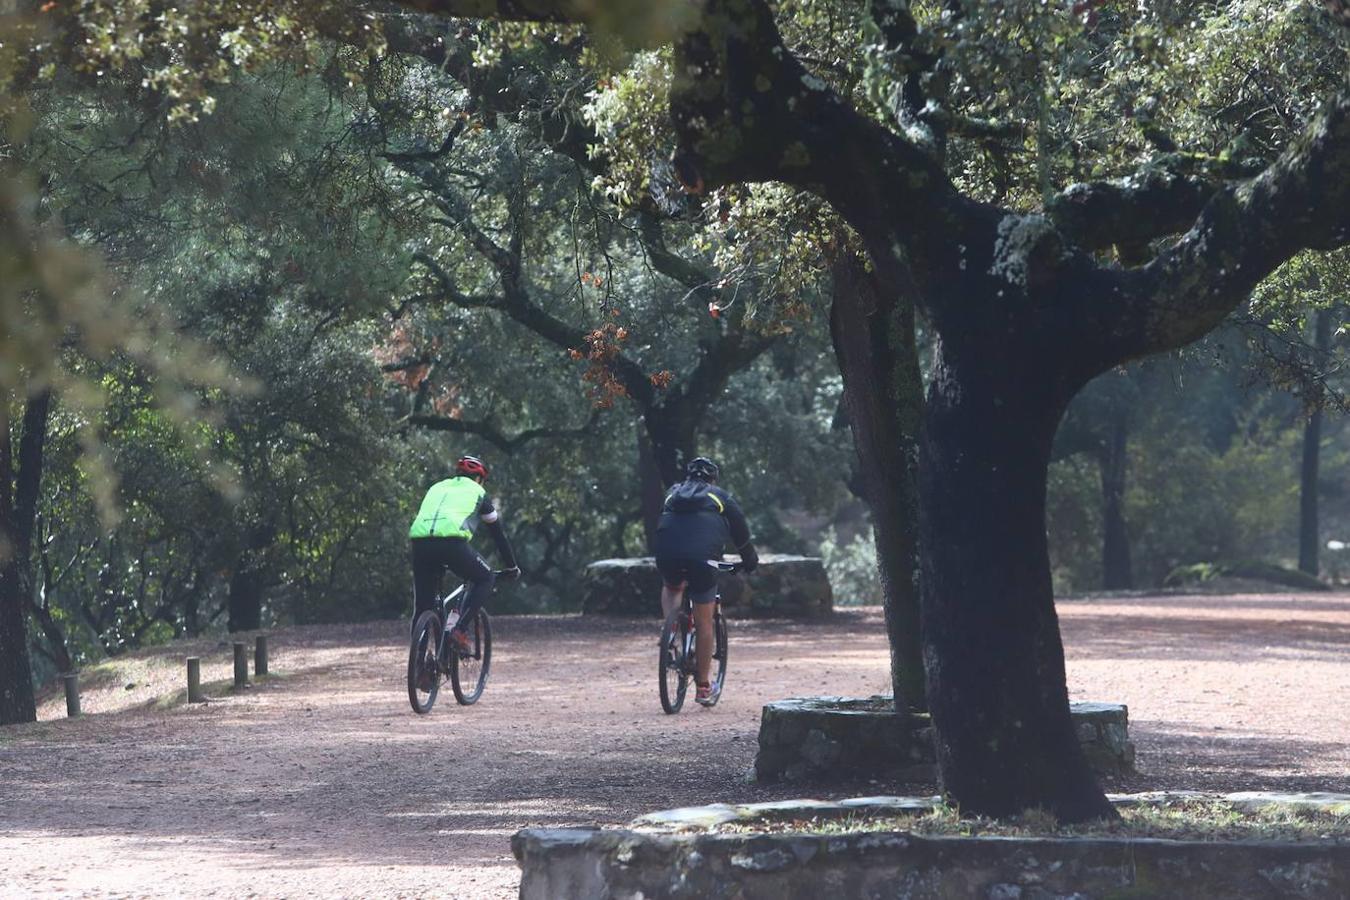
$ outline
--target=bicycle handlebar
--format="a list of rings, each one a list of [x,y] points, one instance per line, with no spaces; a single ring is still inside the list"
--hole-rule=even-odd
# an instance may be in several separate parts
[[[707,560],[709,566],[723,572],[733,573],[741,570],[741,564],[728,562],[724,560]]]

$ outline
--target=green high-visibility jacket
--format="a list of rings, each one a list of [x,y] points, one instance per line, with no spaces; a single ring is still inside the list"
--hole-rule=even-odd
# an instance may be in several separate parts
[[[409,531],[409,538],[437,537],[470,538],[482,514],[486,518],[495,518],[495,513],[486,497],[486,489],[471,478],[459,476],[437,482],[427,492]]]

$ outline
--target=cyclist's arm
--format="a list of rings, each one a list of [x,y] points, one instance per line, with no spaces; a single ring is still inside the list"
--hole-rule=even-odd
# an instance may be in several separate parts
[[[480,519],[486,526],[492,538],[505,569],[514,569],[519,567],[511,545],[500,520],[500,515],[488,498],[484,496],[479,512]]]
[[[722,513],[729,525],[732,541],[738,552],[743,552],[751,543],[751,536],[747,520],[743,511],[738,502],[728,493],[724,491],[719,491],[719,498],[722,502]]]

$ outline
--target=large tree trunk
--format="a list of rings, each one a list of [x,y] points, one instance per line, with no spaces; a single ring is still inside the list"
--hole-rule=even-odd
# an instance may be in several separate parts
[[[261,628],[261,618],[263,587],[262,573],[251,567],[251,562],[241,559],[240,568],[233,573],[229,586],[227,628],[230,633],[257,630]]]
[[[644,410],[642,420],[650,445],[655,466],[665,487],[684,479],[684,464],[695,455],[697,422],[680,408],[671,408],[672,405],[655,405]]]
[[[898,289],[881,287],[858,258],[846,253],[834,265],[834,292],[831,310],[831,330],[837,361],[844,380],[844,401],[858,456],[864,497],[871,510],[891,658],[891,682],[898,709],[926,710],[918,589],[917,495],[917,445],[923,405],[922,384],[914,341],[914,307]]]
[[[1323,419],[1323,410],[1320,404],[1311,414],[1304,431],[1300,486],[1299,569],[1314,576],[1319,574],[1320,537],[1319,533],[1318,488],[1321,436]],[[1330,349],[1332,317],[1330,310],[1320,310],[1316,313],[1314,341],[1315,348],[1323,353]]]
[[[1099,457],[1103,508],[1103,588],[1107,590],[1128,590],[1134,588],[1129,540],[1124,513],[1124,507],[1128,462],[1128,417],[1119,410],[1110,425],[1105,444]]]
[[[640,466],[642,479],[644,526],[650,548],[663,504],[666,488],[684,478],[684,464],[695,456],[697,421],[678,402],[668,405],[653,405],[643,411],[639,441]]]
[[[647,432],[640,426],[636,429],[638,450],[638,477],[640,496],[640,506],[645,537],[648,548],[653,545],[656,529],[663,506],[666,486]]]
[[[25,619],[32,591],[32,538],[35,526],[42,472],[44,448],[51,395],[44,391],[28,399],[24,412],[17,464],[13,456],[8,418],[9,398],[4,398],[0,407],[0,725],[36,721],[36,708]]]
[[[940,343],[926,406],[920,458],[921,581],[925,659],[942,786],[964,813],[1005,818],[1031,808],[1044,808],[1064,822],[1114,816],[1081,751],[1069,713],[1063,652],[1052,594],[1044,514],[1046,481],[1053,435],[1069,391],[1037,374],[1037,367],[1007,358],[1007,335],[998,335],[956,356]]]
[[[39,651],[49,656],[60,672],[67,673],[74,671],[74,665],[64,633],[56,621],[48,605],[31,602],[30,609],[44,636],[50,649],[45,651],[39,646]]]

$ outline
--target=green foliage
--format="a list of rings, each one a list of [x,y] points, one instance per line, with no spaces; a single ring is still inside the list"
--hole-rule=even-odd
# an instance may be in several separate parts
[[[1052,582],[1056,595],[1096,590],[1102,583],[1102,524],[1100,479],[1097,462],[1084,454],[1077,454],[1051,464],[1048,474],[1046,519],[1050,548]]]
[[[406,522],[421,491],[463,451],[487,456],[528,581],[503,588],[496,609],[559,609],[575,604],[575,575],[590,558],[641,553],[637,407],[595,364],[597,333],[672,396],[688,384],[704,351],[731,333],[778,339],[699,414],[698,446],[718,457],[767,549],[824,552],[841,602],[880,599],[869,533],[843,521],[854,503],[838,475],[852,448],[834,422],[840,392],[823,320],[829,264],[854,238],[818,198],[775,185],[743,185],[692,198],[672,172],[668,49],[627,52],[615,43],[671,34],[681,10],[667,4],[617,19],[622,4],[598,3],[599,30],[511,24],[434,26],[449,54],[468,53],[471,74],[387,52],[378,22],[361,8],[312,2],[204,4],[172,9],[103,0],[57,7],[26,39],[49,67],[5,103],[6,167],[0,174],[0,385],[10,406],[36,385],[59,389],[43,499],[42,602],[79,659],[216,626],[234,573],[258,573],[269,621],[330,621],[407,611]],[[975,196],[1036,210],[1049,190],[1080,179],[1122,175],[1161,157],[1210,172],[1272,157],[1309,116],[1314,99],[1346,69],[1346,39],[1309,3],[1121,4],[1075,15],[1072,5],[1021,1],[996,4],[912,4],[945,64],[925,78],[934,118],[906,117],[896,99],[915,62],[887,48],[865,5],[796,0],[775,7],[784,38],[824,83],[943,156],[958,185]],[[1178,562],[1289,555],[1292,540],[1297,410],[1265,393],[1242,394],[1243,376],[1211,378],[1187,369],[1183,391],[1147,393],[1132,435],[1127,511],[1141,583],[1156,583]],[[1052,468],[1047,501],[1057,589],[1081,590],[1097,583],[1101,505],[1097,464],[1078,454]],[[1250,317],[1286,338],[1306,329],[1306,308],[1329,308],[1349,287],[1343,255],[1294,259],[1259,291]],[[509,281],[580,343],[545,340],[502,302]],[[591,128],[599,139],[584,152],[560,152],[558,132]],[[519,271],[505,275],[479,237],[520,255]],[[695,274],[680,280],[661,273],[663,249]],[[22,54],[5,57],[5,83],[21,76]],[[531,428],[567,431],[566,436],[513,441]],[[440,418],[450,431],[420,431],[413,416]],[[100,526],[96,507],[123,513],[115,530]]]
[[[1297,509],[1297,431],[1254,426],[1220,454],[1193,441],[1148,441],[1131,456],[1133,478],[1127,503],[1127,520],[1139,524],[1134,544],[1139,572],[1145,584],[1157,584],[1179,563],[1249,557],[1285,561],[1296,547]]]
[[[404,614],[408,601],[406,523],[423,489],[465,451],[489,457],[508,528],[529,578],[500,590],[495,610],[563,610],[576,602],[575,574],[594,557],[645,552],[638,510],[636,422],[621,395],[613,410],[596,416],[579,362],[496,308],[454,302],[454,291],[488,296],[499,289],[500,274],[457,224],[461,216],[506,245],[515,233],[533,298],[578,334],[622,322],[624,351],[649,372],[669,371],[677,386],[697,361],[688,350],[718,339],[729,323],[712,319],[685,286],[656,272],[628,214],[591,193],[589,176],[540,141],[547,114],[474,118],[442,161],[445,182],[435,191],[385,154],[436,146],[458,119],[441,113],[465,101],[462,89],[436,69],[385,59],[358,92],[266,65],[212,88],[214,114],[166,127],[163,104],[145,107],[119,83],[33,93],[39,124],[25,158],[49,185],[43,203],[85,246],[104,250],[109,275],[225,363],[248,392],[206,387],[167,394],[159,372],[126,352],[71,363],[107,398],[100,408],[84,412],[63,396],[56,413],[43,501],[42,607],[78,662],[178,634],[217,629],[236,574],[252,573],[262,586],[264,622],[329,621]],[[706,446],[727,462],[730,486],[747,502],[759,537],[771,548],[814,550],[815,538],[786,525],[780,507],[817,521],[847,498],[838,480],[820,478],[815,454],[846,452],[844,435],[831,429],[839,391],[816,318],[796,320],[794,343],[734,377],[728,403],[705,422]],[[89,512],[95,478],[78,433],[82,422],[97,424],[109,468],[119,471],[120,523],[109,531]],[[410,411],[489,426],[508,437],[535,427],[591,426],[576,435],[499,447],[477,432],[427,432],[408,426]],[[686,226],[667,230],[665,240],[687,263],[717,269]],[[389,367],[425,352],[436,358],[426,369]],[[773,468],[763,462],[785,445],[798,451]]]
[[[841,606],[871,604],[880,604],[884,598],[877,563],[875,543],[869,530],[854,535],[851,540],[843,540],[835,528],[828,528],[822,535],[819,550],[833,590],[836,604]]]
[[[1138,587],[1158,587],[1177,567],[1245,559],[1288,565],[1297,560],[1299,469],[1304,424],[1299,403],[1275,385],[1253,383],[1252,370],[1259,357],[1244,348],[1242,333],[1230,328],[1185,357],[1152,363],[1125,376],[1106,374],[1077,400],[1060,432],[1060,442],[1068,454],[1051,466],[1047,496],[1047,517],[1056,590],[1062,593],[1097,590],[1101,579],[1102,488],[1100,470],[1090,442],[1075,436],[1092,404],[1109,422],[1124,416],[1129,422],[1125,515]],[[1320,493],[1326,498],[1343,494],[1344,431],[1336,422],[1324,449]],[[1345,527],[1333,503],[1323,519],[1330,535]],[[1132,384],[1133,394],[1095,390],[1103,381]]]
[[[729,823],[709,829],[719,832],[799,832],[834,835],[873,832],[907,832],[920,835],[963,837],[1050,837],[1061,838],[1120,837],[1197,841],[1344,841],[1350,837],[1350,816],[1343,805],[1318,806],[1309,804],[1272,802],[1251,810],[1218,795],[1177,798],[1163,796],[1119,806],[1120,819],[1065,826],[1044,810],[1032,809],[1004,821],[961,815],[959,809],[943,804],[930,810],[899,815],[849,815],[842,818],[776,818]]]

